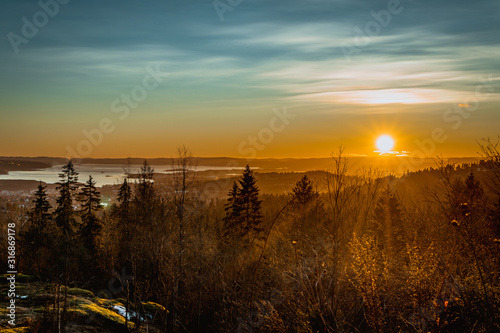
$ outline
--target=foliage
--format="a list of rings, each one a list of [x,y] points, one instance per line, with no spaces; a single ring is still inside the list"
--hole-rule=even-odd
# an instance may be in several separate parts
[[[57,207],[55,213],[55,220],[58,226],[61,230],[67,241],[70,241],[73,237],[76,230],[75,209],[74,211],[73,204],[74,196],[78,188],[77,182],[78,180],[78,174],[75,170],[72,162],[70,159],[63,167],[62,171],[59,175],[60,180],[58,184],[59,196],[57,200]]]
[[[49,329],[54,322],[54,305],[60,304],[62,319],[79,323],[93,313],[101,324],[125,328],[125,319],[110,308],[119,305],[143,315],[143,320],[130,318],[136,331],[207,332],[492,332],[500,331],[500,197],[492,183],[496,170],[496,146],[488,146],[486,160],[476,165],[452,165],[442,162],[438,167],[394,177],[369,168],[349,175],[342,147],[334,158],[334,169],[315,178],[309,173],[290,174],[289,192],[281,195],[262,194],[258,186],[259,176],[247,166],[240,178],[226,180],[232,185],[226,201],[203,197],[194,170],[196,162],[187,148],[181,147],[168,176],[158,176],[146,161],[137,175],[132,175],[117,187],[111,208],[100,209],[100,196],[91,179],[77,191],[77,174],[70,162],[64,166],[59,184],[55,212],[51,211],[44,187],[39,187],[29,208],[24,210],[19,201],[0,199],[0,220],[5,233],[8,222],[19,221],[20,246],[36,245],[37,251],[25,251],[21,257],[19,271],[36,274],[38,280],[56,282],[36,295],[48,305],[38,304],[32,312],[45,314]],[[62,291],[56,300],[54,289],[64,284]],[[0,244],[3,256],[7,251],[4,244]]]
[[[249,235],[257,235],[264,230],[261,226],[263,219],[261,208],[261,201],[259,198],[259,192],[253,172],[248,165],[247,165],[238,184],[234,183],[232,188],[228,194],[228,201],[225,208],[226,214],[224,219],[225,225],[225,234],[235,234],[239,237],[243,237]]]

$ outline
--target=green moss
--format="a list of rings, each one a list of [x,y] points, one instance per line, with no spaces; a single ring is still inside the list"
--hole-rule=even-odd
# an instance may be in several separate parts
[[[70,315],[74,315],[77,318],[86,318],[91,317],[91,314],[84,309],[82,308],[71,308],[67,311]]]
[[[108,300],[96,298],[94,302],[84,298],[76,297],[71,300],[69,312],[77,318],[83,318],[104,324],[106,326],[116,327],[121,326],[125,326],[125,318],[113,311],[107,308],[119,303]],[[133,328],[134,324],[129,322],[129,327]]]
[[[146,312],[151,313],[157,312],[161,312],[167,310],[163,306],[157,303],[151,302],[146,302],[148,303],[143,303],[143,306],[146,311]]]
[[[126,331],[125,326],[125,318],[113,310],[113,306],[119,305],[124,306],[118,299],[113,300],[96,297],[91,291],[79,288],[67,288],[68,314],[68,320],[84,324],[89,327],[99,327],[114,332],[119,332]],[[39,282],[27,283],[23,283],[17,281],[16,294],[21,295],[29,295],[28,299],[22,299],[16,300],[24,306],[19,308],[19,318],[40,318],[44,313],[53,311],[52,304],[54,300],[55,285]],[[0,329],[0,333],[17,332],[28,332],[28,328],[17,327],[10,329]],[[153,311],[162,307],[153,303],[147,303],[148,311]],[[0,316],[4,317],[7,310],[5,306],[0,306]],[[26,281],[31,279],[27,276],[23,276],[22,280]],[[129,322],[129,328],[133,328],[135,323]],[[61,291],[64,293],[64,286]],[[49,308],[45,304],[50,304]]]
[[[118,314],[113,311],[110,310],[96,305],[97,304],[84,304],[81,308],[85,310],[89,313],[93,313],[107,320],[110,320],[119,324],[124,324],[125,322],[125,318],[124,318]]]
[[[87,297],[92,298],[94,297],[94,294],[90,291],[84,289],[76,288],[68,288],[68,294],[71,295],[83,297]]]
[[[114,306],[117,305],[123,306],[123,304],[117,299],[111,299],[97,298],[97,296],[94,300],[95,303],[101,306],[107,307],[109,308]]]
[[[28,329],[28,327],[15,327],[17,328],[1,329],[0,328],[0,333],[25,333],[29,332]]]

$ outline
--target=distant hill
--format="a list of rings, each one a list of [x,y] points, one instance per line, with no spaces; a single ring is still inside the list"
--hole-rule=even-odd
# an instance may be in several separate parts
[[[261,172],[302,172],[316,170],[321,170],[325,171],[334,169],[335,164],[333,158],[272,158],[248,160],[242,158],[220,157],[195,157],[195,162],[198,166],[233,168],[242,168],[248,164],[253,168]],[[375,168],[395,174],[401,174],[401,171],[413,171],[436,166],[436,162],[435,158],[412,159],[408,157],[369,156],[367,157],[348,157],[349,161],[349,173],[354,173],[360,169],[365,168]],[[63,164],[67,159],[55,157],[0,157],[0,161],[4,161],[5,165],[9,164],[13,169],[9,170],[30,170]],[[139,165],[144,162],[145,158],[86,158],[74,162],[77,164],[98,164],[119,165],[124,166],[128,164]],[[466,163],[474,163],[479,161],[480,157],[453,157],[444,159],[446,162],[459,164]],[[153,158],[148,160],[149,165],[171,165],[174,159],[170,158]],[[22,164],[17,167],[16,164]]]
[[[43,169],[47,168],[51,166],[51,164],[46,163],[39,161],[35,161],[23,159],[18,159],[0,158],[0,174],[6,174],[10,171],[30,171],[39,169]]]
[[[11,192],[20,191],[28,192],[32,191],[36,189],[40,182],[39,181],[31,180],[0,180],[0,192],[5,191]],[[48,185],[46,184],[42,182],[42,185]]]

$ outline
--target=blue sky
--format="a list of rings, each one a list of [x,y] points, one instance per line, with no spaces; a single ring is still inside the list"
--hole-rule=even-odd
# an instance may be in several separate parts
[[[276,115],[273,109],[285,110],[295,116],[284,130],[273,133],[272,140],[261,141],[257,157],[325,157],[341,143],[353,154],[370,154],[377,135],[387,133],[394,136],[399,150],[422,152],[419,144],[430,138],[437,127],[445,132],[446,140],[437,143],[431,154],[474,156],[477,150],[475,140],[500,134],[500,77],[500,1],[435,1],[421,0],[359,1],[237,0],[213,2],[208,0],[158,1],[71,1],[59,5],[57,14],[41,23],[36,35],[13,48],[13,34],[23,38],[23,16],[31,23],[42,9],[39,2],[6,0],[1,14],[0,71],[0,155],[66,155],[69,147],[75,150],[82,141],[89,140],[81,131],[96,132],[102,119],[111,119],[113,130],[98,137],[82,157],[171,156],[179,144],[186,144],[199,156],[241,156],[241,147],[251,135],[257,137]],[[161,70],[162,81],[122,120],[112,111],[111,104],[133,90],[155,66]],[[215,7],[226,8],[222,20]]]

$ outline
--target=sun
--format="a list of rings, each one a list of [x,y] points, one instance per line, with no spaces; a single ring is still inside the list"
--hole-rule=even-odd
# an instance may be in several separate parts
[[[393,148],[395,144],[394,140],[391,136],[387,135],[383,135],[379,137],[378,137],[376,141],[376,146],[381,153],[386,153],[390,152]]]

